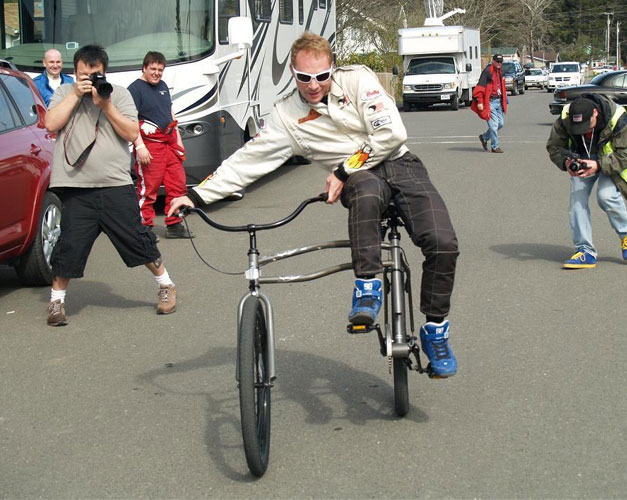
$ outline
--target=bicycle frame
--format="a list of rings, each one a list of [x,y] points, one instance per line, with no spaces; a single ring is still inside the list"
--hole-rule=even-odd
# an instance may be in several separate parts
[[[350,248],[350,240],[335,240],[286,250],[267,256],[260,256],[257,247],[257,231],[275,228],[286,224],[295,218],[308,204],[325,200],[323,195],[303,201],[294,212],[285,218],[275,222],[266,224],[251,224],[244,226],[224,226],[212,220],[200,209],[191,209],[210,225],[220,230],[232,232],[249,232],[248,266],[245,275],[249,283],[249,291],[239,300],[237,317],[239,325],[244,301],[248,296],[253,295],[259,297],[263,304],[266,316],[269,353],[267,363],[268,383],[272,383],[276,378],[274,320],[274,311],[269,297],[260,290],[261,285],[311,281],[340,272],[354,269],[352,263],[348,262],[328,267],[306,274],[279,276],[261,276],[261,267],[283,260],[308,253],[327,249]],[[381,346],[381,353],[389,358],[408,358],[410,353],[415,351],[415,346],[407,342],[405,291],[409,300],[410,331],[415,332],[411,290],[409,279],[410,270],[401,248],[398,227],[403,224],[392,204],[384,215],[382,223],[382,235],[389,231],[389,243],[382,241],[381,249],[390,252],[390,258],[382,261],[386,283],[384,290],[384,312],[385,324],[391,326],[392,332],[387,332],[384,339],[377,324],[373,329],[377,329]],[[423,372],[417,355],[417,371]],[[388,315],[391,311],[391,322],[388,322]],[[392,299],[388,310],[390,292]],[[235,377],[239,380],[238,372]]]

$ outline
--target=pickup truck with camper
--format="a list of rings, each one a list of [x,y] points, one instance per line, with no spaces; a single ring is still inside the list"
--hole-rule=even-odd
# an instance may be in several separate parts
[[[448,104],[451,110],[457,110],[461,101],[467,106],[471,105],[473,87],[478,83],[481,70],[479,30],[462,26],[425,26],[421,27],[400,29],[398,33],[398,50],[403,59],[403,111],[410,111],[413,106],[423,109],[433,104],[444,103]]]

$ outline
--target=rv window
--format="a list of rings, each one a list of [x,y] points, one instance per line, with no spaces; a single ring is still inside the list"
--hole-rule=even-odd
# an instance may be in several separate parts
[[[299,24],[304,24],[304,0],[298,0],[298,6],[299,20]]]
[[[289,24],[293,24],[293,0],[279,0],[279,19],[281,23]]]
[[[218,35],[220,44],[228,44],[228,22],[229,18],[238,16],[240,15],[239,0],[219,0],[218,9]]]
[[[269,22],[271,19],[271,12],[272,14],[271,5],[271,0],[255,0],[255,20],[260,21]]]

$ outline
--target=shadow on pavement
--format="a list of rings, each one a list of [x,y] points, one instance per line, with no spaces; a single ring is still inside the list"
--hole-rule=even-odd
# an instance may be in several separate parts
[[[372,374],[357,370],[349,365],[329,359],[300,352],[280,350],[277,354],[278,376],[272,394],[273,427],[277,425],[279,407],[286,402],[296,402],[306,413],[305,423],[312,425],[327,425],[337,422],[361,426],[372,420],[400,420],[394,415],[392,377],[386,380]],[[207,406],[205,441],[209,457],[224,475],[233,481],[248,482],[255,480],[246,469],[240,430],[239,403],[235,378],[236,348],[218,347],[201,356],[178,363],[168,363],[163,367],[152,370],[139,376],[140,382],[152,391],[156,388],[160,394],[170,394],[205,398]],[[197,376],[188,380],[189,392],[181,389],[181,375],[198,370],[204,371],[203,380],[211,373],[207,371],[220,367],[232,372],[230,387],[210,385],[207,390],[193,390],[199,385]],[[428,415],[411,405],[409,413],[403,420],[419,423],[428,422]],[[237,435],[238,445],[226,443],[223,436],[234,431]],[[339,409],[331,404],[341,398],[343,405]],[[336,426],[328,431],[341,431],[343,426]],[[410,375],[410,385],[417,382],[417,378]],[[280,453],[278,449],[271,449],[271,453]],[[379,371],[383,365],[376,364]],[[234,449],[237,455],[230,456]]]

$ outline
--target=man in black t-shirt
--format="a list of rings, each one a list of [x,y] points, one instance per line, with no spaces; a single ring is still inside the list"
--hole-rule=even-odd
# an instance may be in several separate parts
[[[168,87],[161,78],[166,64],[165,56],[159,52],[150,51],[145,56],[142,68],[142,76],[128,87],[137,108],[140,127],[140,134],[134,143],[135,161],[135,170],[138,176],[137,189],[143,225],[153,228],[155,215],[154,204],[159,188],[163,183],[166,193],[165,210],[167,214],[172,199],[187,194],[186,179],[183,163],[185,151],[172,108],[172,103]],[[166,238],[190,238],[194,236],[181,224],[180,217],[165,217]]]

